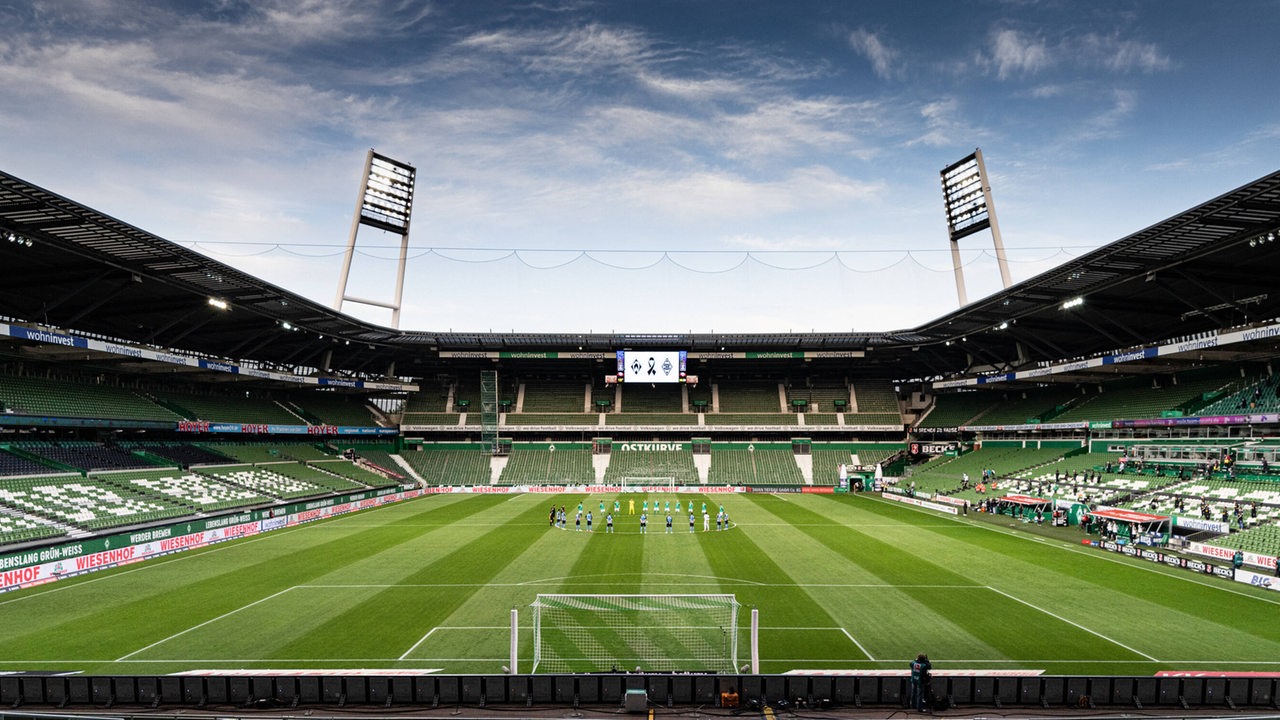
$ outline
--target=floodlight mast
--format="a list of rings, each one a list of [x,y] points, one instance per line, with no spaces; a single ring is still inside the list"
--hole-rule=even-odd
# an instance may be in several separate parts
[[[968,156],[942,170],[941,175],[946,216],[959,304],[962,308],[968,303],[958,242],[961,238],[990,228],[997,261],[1004,289],[1012,284],[1007,258],[998,224],[990,187],[980,147]]]
[[[339,280],[334,308],[341,311],[345,301],[391,309],[391,328],[399,328],[413,198],[416,180],[416,169],[412,166],[379,154],[370,148],[367,155]],[[398,234],[401,239],[393,301],[388,302],[349,296],[346,291],[359,228],[363,225]]]

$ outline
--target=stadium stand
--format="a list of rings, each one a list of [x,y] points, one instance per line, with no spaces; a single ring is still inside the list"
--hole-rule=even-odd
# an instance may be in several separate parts
[[[292,395],[286,403],[289,408],[312,424],[322,424],[352,426],[375,426],[379,424],[375,419],[372,408],[361,398],[342,394],[319,392]]]
[[[857,414],[886,414],[900,416],[900,411],[896,393],[891,382],[884,380],[877,381],[861,379],[852,382],[852,404]]]
[[[981,423],[986,412],[1001,399],[989,392],[977,392],[961,392],[936,395],[933,407],[917,425],[917,429],[953,428],[969,424]]]
[[[248,489],[268,498],[285,499],[296,499],[326,494],[333,492],[360,489],[360,485],[350,482],[340,482],[316,472],[308,472],[306,467],[298,463],[282,463],[262,466],[225,466],[203,469],[202,473],[230,485]]]
[[[838,467],[843,464],[848,466],[853,464],[853,446],[846,444],[829,444],[819,445],[815,444],[811,447],[812,465],[812,479],[814,485],[836,485],[839,481]]]
[[[1272,524],[1258,526],[1239,532],[1213,539],[1206,544],[1272,556],[1280,555],[1280,526]]]
[[[1080,390],[1074,387],[1053,387],[1032,388],[1019,392],[1005,393],[994,406],[989,408],[977,422],[969,423],[980,426],[1032,424],[1036,422],[1048,422],[1053,419],[1066,408],[1068,404],[1081,396]]]
[[[713,401],[714,397],[712,384],[704,378],[698,385],[686,385],[690,412],[710,412],[713,408]]]
[[[294,460],[325,460],[333,457],[314,442],[282,440],[276,441],[235,442],[231,441],[208,441],[200,443],[203,448],[231,459],[231,461],[243,463],[269,463]]]
[[[920,491],[939,491],[951,494],[954,490],[959,498],[969,496],[958,492],[965,474],[969,476],[971,494],[981,478],[983,470],[993,471],[1002,480],[1015,477],[1060,458],[1070,450],[1060,447],[1030,449],[1012,446],[985,446],[980,449],[954,457],[938,457],[914,470],[909,478]]]
[[[1276,393],[1280,385],[1280,375],[1262,376],[1253,378],[1241,388],[1232,392],[1228,392],[1201,409],[1197,414],[1207,416],[1236,414],[1269,413],[1280,412],[1280,396]]]
[[[775,415],[784,411],[779,383],[773,382],[718,381],[715,386],[718,397],[718,412],[726,414],[765,413]]]
[[[803,484],[803,476],[790,448],[781,449],[760,447],[747,448],[721,448],[713,445],[707,483],[714,485],[762,485],[771,484],[794,485]]]
[[[851,409],[849,388],[843,379],[810,378],[807,385],[787,385],[787,399],[789,407],[797,400],[805,401],[804,413],[832,413],[845,412]]]
[[[557,378],[530,380],[523,382],[523,400],[519,409],[521,413],[561,413],[582,414],[586,405],[585,387],[590,383],[585,379],[576,378],[570,379]]]
[[[678,450],[667,450],[635,448],[627,450],[614,448],[610,455],[605,477],[605,483],[620,483],[625,478],[673,478],[676,485],[696,485],[700,483],[692,452],[688,446]]]
[[[421,382],[419,391],[407,394],[403,408],[403,413],[407,415],[422,413],[448,413],[453,414],[453,409],[449,407],[449,399],[452,387],[452,383],[437,383]],[[477,386],[477,400],[479,395]]]
[[[480,373],[464,373],[444,387],[444,405],[432,405],[428,410],[468,411],[478,416],[481,402],[481,390]],[[498,397],[500,405],[510,402],[512,410],[519,396],[519,381],[504,374],[498,374]],[[581,413],[582,407],[577,406],[572,411]],[[448,400],[449,392],[453,392],[451,404]]]
[[[33,516],[21,514],[13,510],[0,508],[0,545],[17,544],[57,538],[65,534],[64,530],[46,520]]]
[[[309,470],[317,470],[334,479],[327,480],[311,475],[306,475],[319,484],[328,483],[332,489],[354,489],[346,487],[349,482],[357,487],[365,486],[373,488],[392,487],[400,485],[403,478],[397,474],[386,476],[344,459],[331,459],[303,463]]]
[[[104,384],[26,377],[0,376],[0,401],[7,413],[46,416],[165,421],[174,421],[182,419],[180,415],[151,401],[129,389]]]
[[[111,477],[112,482],[119,484],[124,483],[151,494],[164,496],[187,507],[203,512],[212,512],[269,502],[272,498],[245,487],[224,480],[215,475],[203,473],[166,471],[118,473]]]
[[[405,452],[401,455],[428,485],[489,485],[492,479],[491,468],[491,454],[481,446],[465,449],[439,448],[424,444],[421,450]]]
[[[287,409],[277,401],[268,398],[224,395],[197,395],[168,392],[155,395],[158,401],[190,420],[243,423],[297,425],[306,424],[305,418]]]
[[[594,426],[599,424],[600,418],[599,414],[569,413],[537,413],[521,412],[505,414],[505,424],[515,426],[544,425],[550,426],[563,425],[589,425]],[[478,413],[472,413],[478,422],[480,418]],[[471,419],[469,415],[469,424]]]
[[[151,454],[162,461],[166,460],[181,466],[226,464],[232,462],[232,458],[194,444],[177,441],[148,441],[144,442],[128,441],[122,441],[117,444],[123,449],[140,451]]]
[[[704,420],[705,425],[799,425],[799,420],[796,413],[760,412],[756,413],[728,412],[720,412],[716,413],[706,413]]]
[[[621,401],[620,411],[626,413],[649,413],[678,414],[682,413],[682,401],[683,395],[682,386],[675,384],[655,384],[651,386],[642,384],[621,385]]]
[[[32,459],[9,452],[7,446],[0,446],[0,476],[14,476],[44,474],[50,472],[51,467]]]
[[[1191,409],[1200,405],[1206,396],[1222,393],[1240,380],[1215,369],[1209,373],[1175,375],[1177,382],[1153,387],[1150,381],[1143,378],[1119,380],[1103,384],[1100,391],[1084,394],[1068,408],[1054,418],[1054,422],[1066,422],[1159,417],[1168,412],[1190,414]]]
[[[544,484],[556,485],[585,484],[595,483],[595,473],[592,463],[592,453],[590,448],[576,448],[557,446],[554,451],[547,447],[533,447],[512,449],[498,482],[505,485]]]
[[[406,425],[425,425],[448,426],[458,426],[463,416],[459,413],[445,412],[405,412],[402,417],[402,423]],[[474,420],[471,424],[478,424],[480,419],[478,413],[469,413],[469,418]]]
[[[147,523],[188,514],[190,510],[184,506],[162,500],[157,496],[127,489],[118,485],[107,485],[72,475],[0,479],[0,502],[11,509],[89,530],[97,530],[118,526]]]
[[[339,453],[349,450],[353,451],[359,458],[366,460],[383,469],[399,472],[403,469],[393,457],[395,453],[395,446],[391,444],[371,444],[337,440],[330,444]]]
[[[152,467],[153,464],[140,455],[132,453],[124,449],[90,441],[19,441],[12,446],[41,457],[59,465],[86,471]]]
[[[695,426],[699,424],[699,418],[698,414],[688,413],[625,412],[621,413],[609,413],[604,416],[606,425],[676,425]]]

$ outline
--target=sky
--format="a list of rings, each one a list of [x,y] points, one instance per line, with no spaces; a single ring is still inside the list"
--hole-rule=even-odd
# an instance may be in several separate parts
[[[333,304],[367,150],[414,165],[418,174],[400,328],[427,331],[658,333],[887,331],[915,327],[959,307],[942,204],[940,170],[981,147],[1015,284],[1280,168],[1280,73],[1274,72],[1280,1],[994,0],[891,1],[643,0],[578,1],[242,0],[40,0],[0,5],[0,169],[328,306]],[[361,228],[347,294],[390,302],[399,236]],[[967,295],[972,302],[1002,288],[989,232],[961,240]],[[384,326],[392,323],[388,310],[347,302],[343,312]]]

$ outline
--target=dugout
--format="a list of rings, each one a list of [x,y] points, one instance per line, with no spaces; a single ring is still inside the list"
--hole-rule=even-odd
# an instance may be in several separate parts
[[[1032,522],[1037,512],[1041,513],[1042,518],[1052,516],[1053,500],[1026,495],[1012,494],[997,499],[997,513],[1006,514]]]
[[[1115,540],[1150,545],[1166,545],[1169,539],[1172,525],[1170,516],[1156,515],[1124,509],[1111,508],[1093,511],[1088,515],[1092,530],[1103,528],[1110,522],[1116,523]]]

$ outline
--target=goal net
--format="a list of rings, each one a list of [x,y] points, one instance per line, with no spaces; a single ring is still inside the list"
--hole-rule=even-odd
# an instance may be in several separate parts
[[[645,671],[692,671],[737,672],[738,605],[735,595],[622,595],[539,594],[533,603],[534,653],[532,672],[556,673],[626,671],[638,668]]]
[[[665,487],[674,489],[676,482],[675,476],[624,476],[620,478],[621,486],[625,488],[632,487]]]

